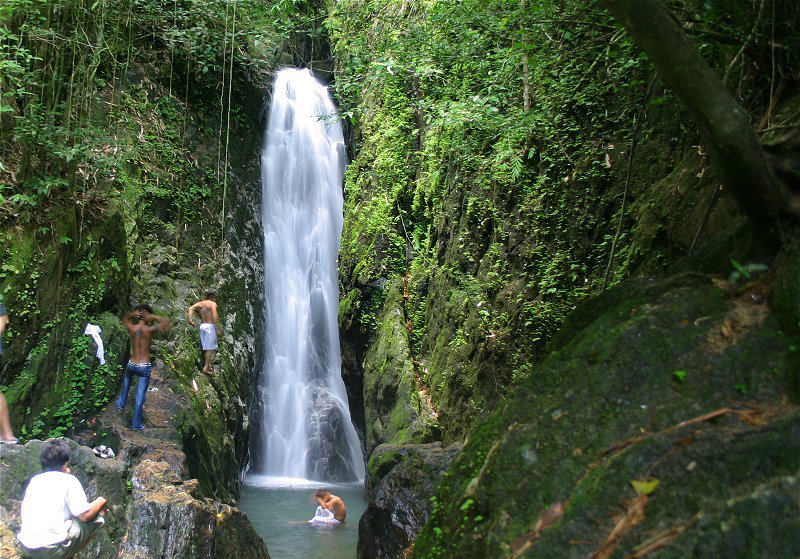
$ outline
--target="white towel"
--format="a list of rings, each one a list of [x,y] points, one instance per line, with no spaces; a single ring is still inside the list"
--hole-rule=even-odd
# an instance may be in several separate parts
[[[216,327],[214,323],[201,323],[199,329],[202,350],[206,351],[209,350],[218,350]]]
[[[318,506],[316,510],[314,518],[308,521],[309,524],[339,524],[339,521],[334,518],[334,514],[331,510]]]
[[[104,348],[103,341],[100,335],[101,329],[98,325],[87,323],[84,333],[84,335],[90,335],[96,343],[97,347],[96,357],[97,357],[99,361],[101,366],[105,364],[104,352]]]

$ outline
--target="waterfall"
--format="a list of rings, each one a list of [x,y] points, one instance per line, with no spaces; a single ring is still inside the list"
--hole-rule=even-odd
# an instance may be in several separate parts
[[[276,75],[266,137],[261,156],[262,176],[266,316],[264,360],[261,388],[265,407],[261,432],[257,439],[261,461],[250,472],[273,476],[335,482],[363,480],[365,470],[359,441],[351,421],[345,386],[341,377],[341,360],[338,330],[338,279],[337,258],[343,221],[342,185],[345,167],[345,155],[342,129],[327,88],[314,78],[309,70],[283,69]]]

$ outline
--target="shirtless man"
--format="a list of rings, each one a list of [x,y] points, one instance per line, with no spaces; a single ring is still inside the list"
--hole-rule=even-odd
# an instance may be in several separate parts
[[[320,506],[325,509],[332,511],[336,520],[344,523],[346,515],[346,508],[344,503],[341,498],[325,490],[320,490],[315,493],[315,498]]]
[[[214,352],[218,348],[217,341],[217,331],[219,319],[218,314],[215,292],[211,291],[206,291],[206,298],[190,306],[187,312],[189,324],[194,327],[193,313],[197,311],[201,318],[200,333],[201,346],[204,354],[204,365],[202,370],[207,373],[211,372],[211,363]]]
[[[138,376],[132,424],[132,430],[143,430],[143,407],[152,368],[150,360],[150,353],[152,337],[155,332],[167,332],[170,322],[166,317],[157,316],[152,314],[152,309],[146,305],[140,305],[123,317],[123,323],[128,330],[131,338],[131,357],[126,367],[121,392],[116,404],[118,409],[124,409],[133,376]]]

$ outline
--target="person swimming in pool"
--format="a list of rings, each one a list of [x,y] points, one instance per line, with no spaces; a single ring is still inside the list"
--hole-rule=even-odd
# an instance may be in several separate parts
[[[314,518],[308,522],[311,524],[317,523],[326,524],[336,524],[345,522],[346,512],[346,508],[344,503],[341,498],[325,490],[318,490],[314,496],[318,505]]]

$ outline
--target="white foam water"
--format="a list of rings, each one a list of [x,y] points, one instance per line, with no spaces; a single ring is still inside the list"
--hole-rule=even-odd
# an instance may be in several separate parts
[[[262,381],[263,425],[255,441],[260,459],[250,468],[250,475],[276,476],[300,485],[311,479],[323,482],[347,482],[363,480],[365,469],[360,443],[351,421],[346,391],[341,375],[341,359],[338,334],[338,278],[337,259],[343,220],[342,184],[345,168],[345,151],[342,129],[327,88],[307,70],[283,69],[276,75],[266,137],[261,156],[262,176],[266,316]]]

